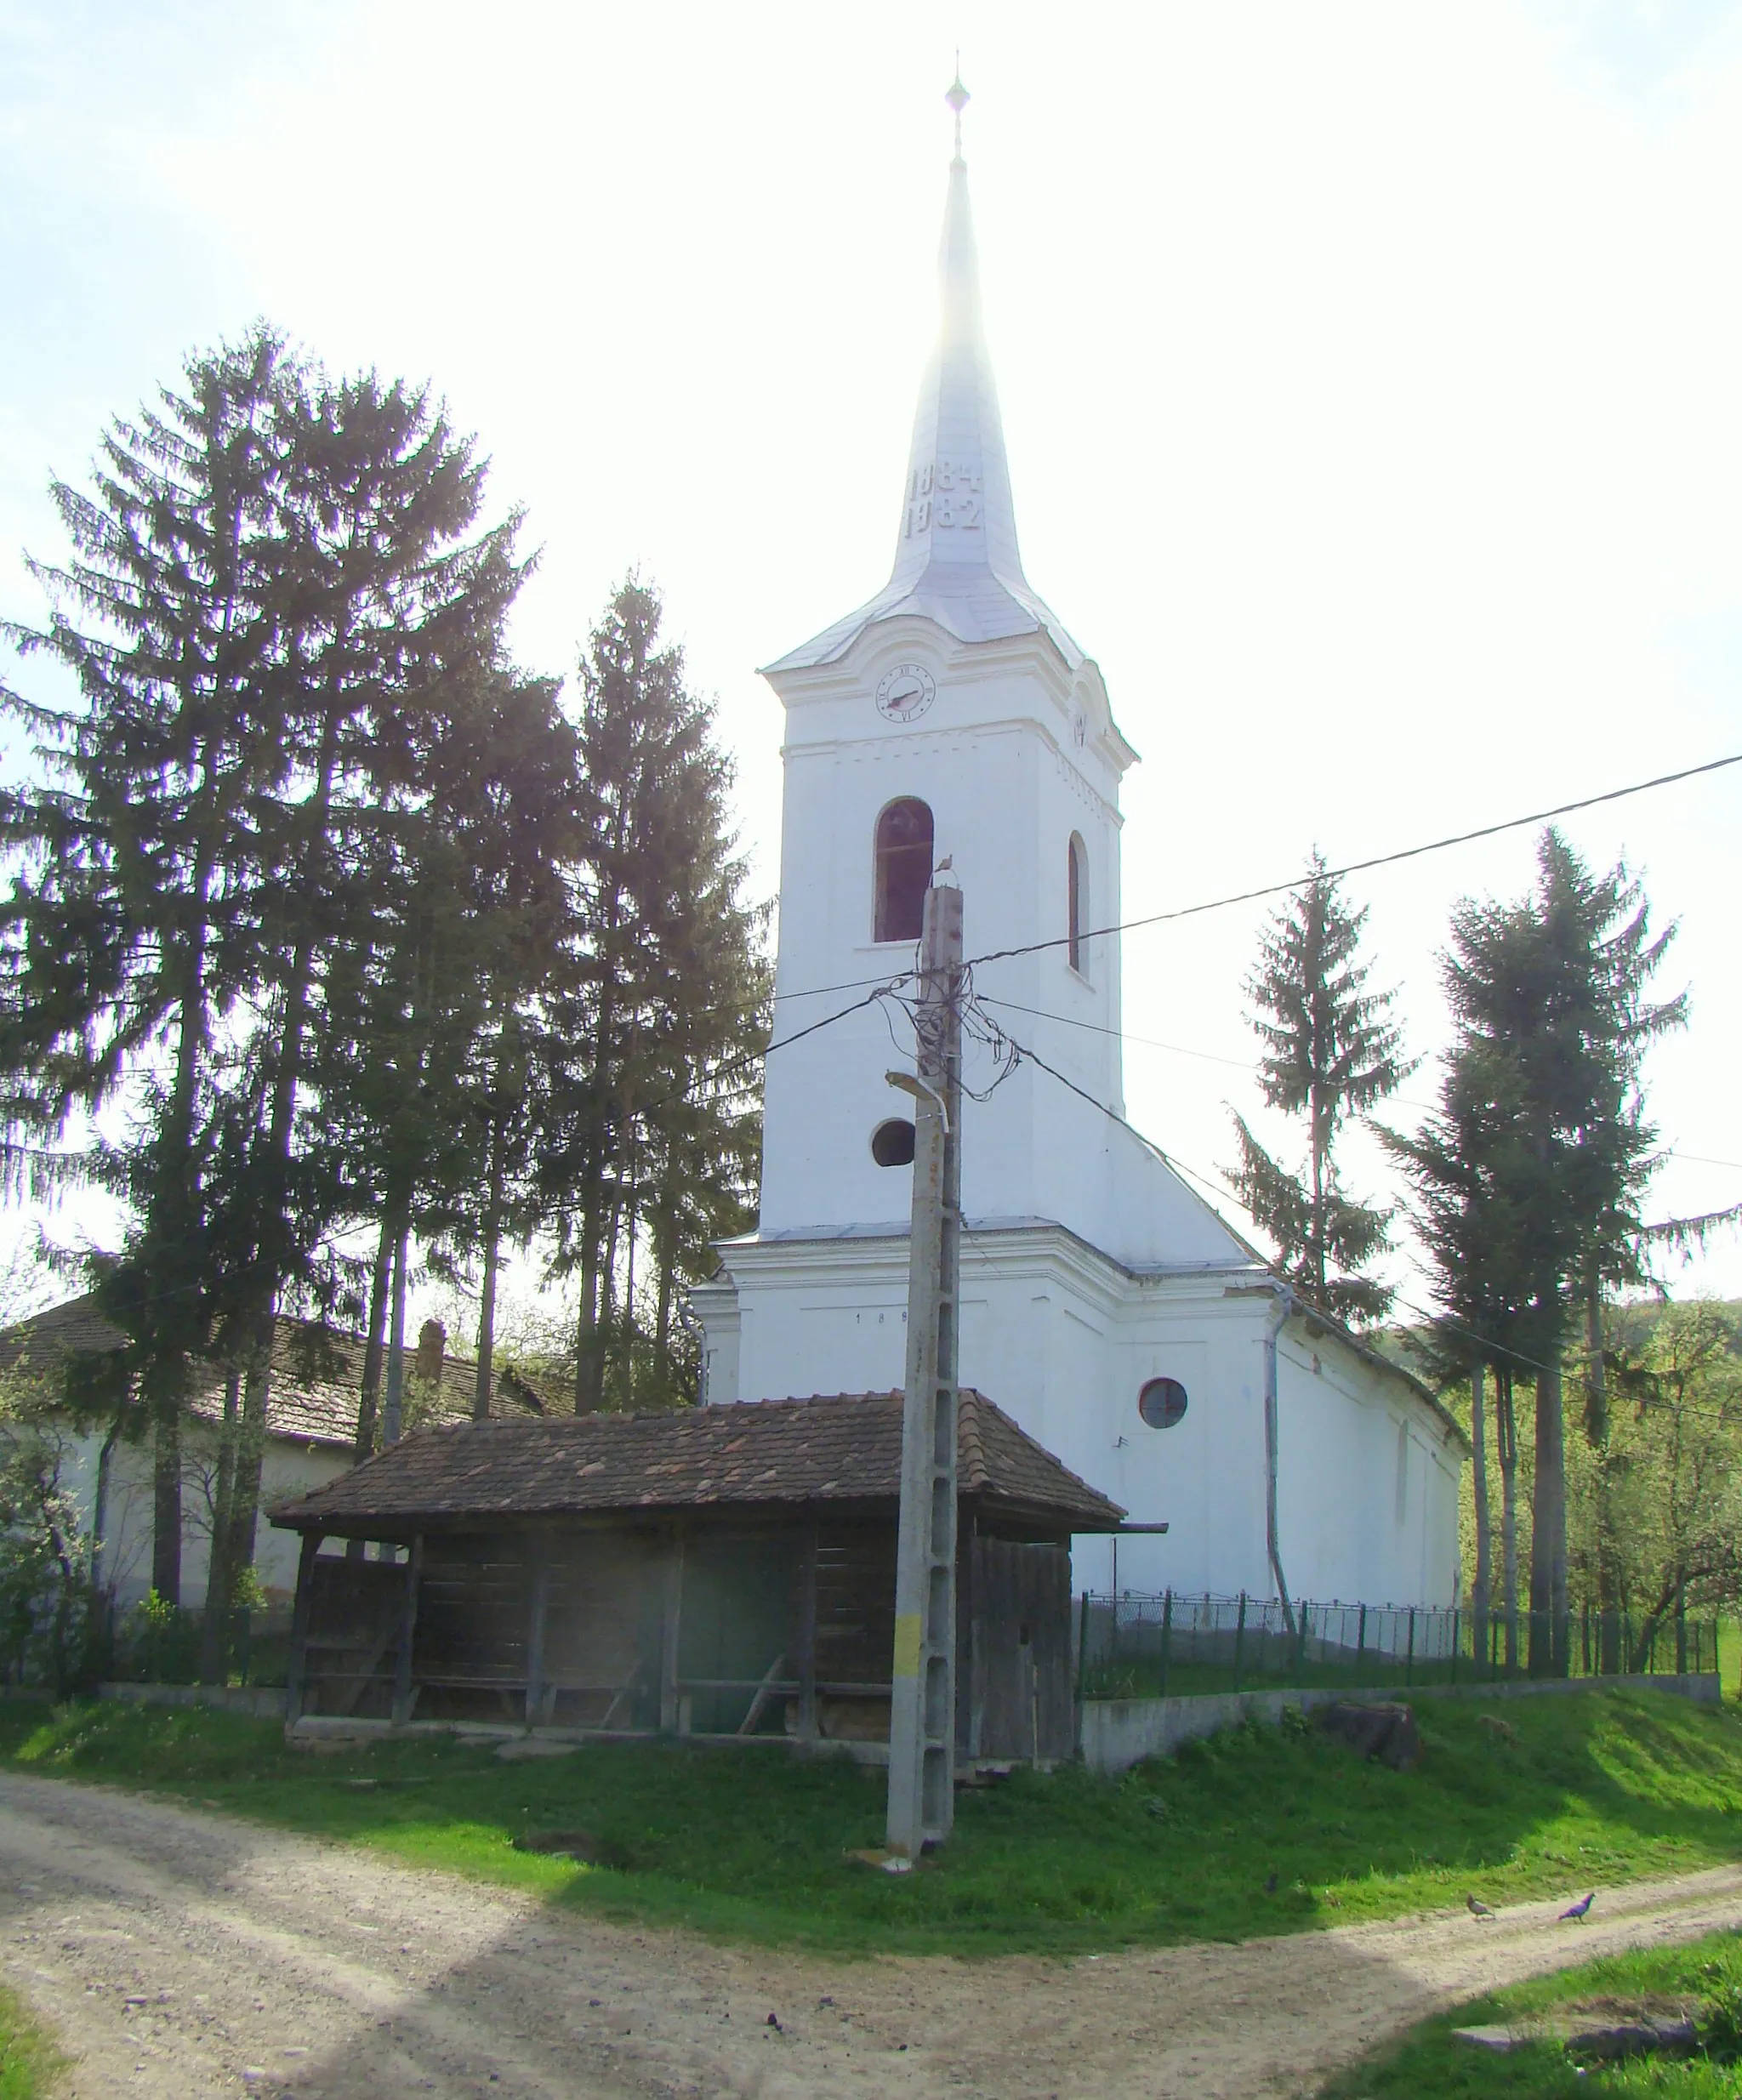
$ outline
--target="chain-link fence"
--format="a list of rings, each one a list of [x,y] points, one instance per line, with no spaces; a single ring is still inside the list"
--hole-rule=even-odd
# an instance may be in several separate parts
[[[1161,1595],[1084,1593],[1079,1601],[1078,1648],[1079,1695],[1089,1699],[1137,1699],[1341,1684],[1372,1688],[1534,1676],[1580,1676],[1714,1671],[1717,1667],[1717,1621],[1679,1613],[1650,1614],[1577,1611],[1561,1615],[1333,1602],[1328,1604],[1169,1591]]]

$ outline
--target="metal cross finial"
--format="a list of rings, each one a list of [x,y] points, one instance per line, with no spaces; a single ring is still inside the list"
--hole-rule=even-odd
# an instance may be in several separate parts
[[[955,114],[954,162],[959,165],[963,164],[961,115],[963,109],[971,98],[960,78],[959,50],[957,54],[956,76],[951,87],[947,92],[945,100]]]

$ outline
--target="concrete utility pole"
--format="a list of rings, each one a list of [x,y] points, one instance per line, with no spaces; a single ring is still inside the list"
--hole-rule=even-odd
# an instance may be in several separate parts
[[[914,1096],[915,1133],[887,1816],[887,1843],[891,1852],[917,1860],[925,1841],[945,1838],[954,1824],[959,1249],[960,1217],[959,999],[963,947],[961,891],[933,885],[925,894],[921,943],[917,1078],[891,1073],[889,1081]]]

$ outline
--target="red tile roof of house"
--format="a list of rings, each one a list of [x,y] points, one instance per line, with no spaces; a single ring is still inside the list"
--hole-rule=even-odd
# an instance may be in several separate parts
[[[350,1449],[356,1442],[365,1338],[295,1318],[280,1317],[276,1323],[268,1413],[268,1435],[294,1442]],[[87,1294],[14,1323],[0,1335],[0,1369],[20,1369],[26,1376],[52,1376],[70,1356],[96,1356],[121,1348],[125,1337],[96,1310],[94,1295]],[[444,1354],[439,1379],[427,1386],[410,1375],[414,1351],[407,1349],[407,1420],[460,1420],[470,1417],[475,1388],[475,1364],[464,1358]],[[190,1405],[195,1415],[215,1422],[222,1416],[225,1380],[224,1367],[208,1363],[197,1366]],[[494,1411],[514,1419],[536,1419],[525,1382],[504,1373],[494,1379]]]

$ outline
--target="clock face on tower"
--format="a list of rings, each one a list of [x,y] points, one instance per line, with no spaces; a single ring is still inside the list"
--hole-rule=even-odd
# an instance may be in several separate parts
[[[908,722],[922,715],[933,702],[936,691],[935,680],[922,665],[904,663],[892,668],[880,680],[875,693],[877,709],[885,718],[898,722]]]

